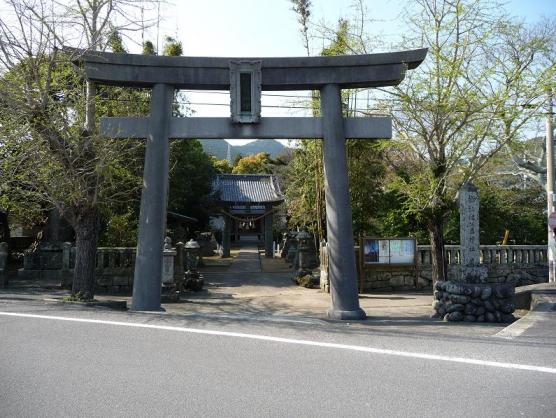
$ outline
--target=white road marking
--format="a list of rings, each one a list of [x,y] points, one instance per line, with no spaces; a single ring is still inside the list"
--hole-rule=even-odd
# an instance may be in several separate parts
[[[18,313],[10,312],[0,312],[0,315],[5,316],[40,319],[86,323],[162,330],[189,333],[240,338],[283,343],[354,351],[411,358],[468,364],[509,369],[532,371],[536,372],[556,374],[556,368],[482,360],[468,358],[445,356],[403,351],[384,349],[362,346],[294,339],[253,334],[223,331],[209,330],[181,327],[113,321],[44,315]]]

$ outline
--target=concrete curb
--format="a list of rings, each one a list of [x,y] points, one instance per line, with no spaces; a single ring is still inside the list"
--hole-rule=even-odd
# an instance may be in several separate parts
[[[93,307],[99,307],[108,308],[114,310],[127,311],[127,302],[125,301],[108,300],[102,301],[95,300],[91,301],[68,301],[60,299],[50,298],[43,298],[42,300],[49,302],[54,302],[62,304],[70,304],[82,306]]]
[[[556,312],[556,283],[544,283],[524,287],[516,290],[516,305],[518,308],[531,310],[524,317],[505,328],[501,331],[494,335],[497,337],[511,339],[521,336],[526,331],[540,322],[553,320],[554,312]]]

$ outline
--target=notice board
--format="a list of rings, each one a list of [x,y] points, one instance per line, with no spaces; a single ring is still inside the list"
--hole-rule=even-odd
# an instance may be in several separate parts
[[[360,244],[361,258],[363,266],[382,265],[410,265],[412,266],[416,264],[416,251],[417,247],[415,238],[361,238]]]

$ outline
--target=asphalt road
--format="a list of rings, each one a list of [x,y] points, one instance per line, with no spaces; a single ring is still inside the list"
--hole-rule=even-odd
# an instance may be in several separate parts
[[[461,333],[420,331],[418,323],[401,327],[370,326],[305,319],[266,321],[217,317],[182,317],[159,314],[143,314],[47,304],[22,298],[18,300],[0,300],[0,417],[108,417],[117,416],[150,417],[520,417],[556,417],[556,336],[506,339],[492,336],[470,335],[461,326]]]

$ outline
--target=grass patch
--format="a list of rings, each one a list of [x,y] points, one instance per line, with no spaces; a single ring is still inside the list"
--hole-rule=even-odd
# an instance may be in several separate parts
[[[303,270],[296,273],[296,276],[292,279],[297,285],[302,286],[306,288],[314,288],[319,286],[320,280],[312,275],[310,271],[306,270]]]
[[[89,299],[85,298],[84,293],[80,291],[74,294],[63,296],[62,300],[66,302],[89,302],[93,300],[94,299]]]

